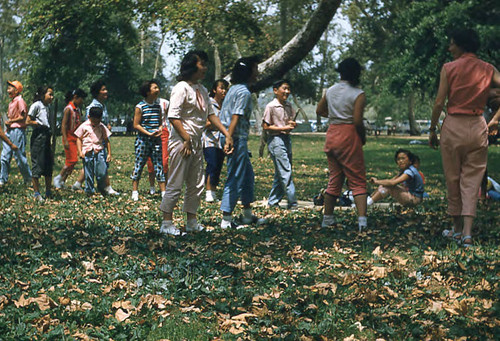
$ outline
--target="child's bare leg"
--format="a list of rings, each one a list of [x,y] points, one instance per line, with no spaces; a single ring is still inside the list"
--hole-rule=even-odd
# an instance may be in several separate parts
[[[163,192],[165,192],[166,188],[166,182],[159,182],[160,191]]]
[[[329,215],[329,216],[333,215],[334,208],[336,204],[338,197],[331,195],[325,192],[324,203],[324,215]],[[366,212],[366,208],[365,206],[365,210]]]
[[[32,177],[32,181],[33,187],[35,193],[39,193],[40,192],[39,185],[39,178]]]
[[[216,188],[212,188],[214,187],[211,185],[210,179],[210,175],[207,175],[206,182],[206,186],[205,186],[207,190],[214,190],[215,192]]]
[[[367,195],[365,194],[361,195],[358,195],[354,197],[355,204],[358,212],[358,216],[366,216],[367,212]]]
[[[77,180],[79,183],[83,183],[85,178],[84,169],[82,168],[80,172],[79,176]]]
[[[45,185],[46,193],[50,193],[51,192],[52,176],[53,175],[48,175],[50,176],[45,176]]]
[[[155,173],[153,172],[149,173],[148,174],[148,175],[150,187],[155,187]],[[161,188],[161,183],[160,186]]]
[[[383,199],[389,196],[389,189],[385,187],[381,186],[378,187],[378,188],[372,196],[371,195],[372,200],[374,203]]]
[[[133,180],[133,185],[132,183],[133,187],[133,191],[138,191],[139,180]]]

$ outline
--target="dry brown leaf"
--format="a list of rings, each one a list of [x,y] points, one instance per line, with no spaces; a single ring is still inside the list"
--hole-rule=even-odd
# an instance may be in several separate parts
[[[23,290],[27,290],[29,288],[30,284],[30,282],[24,282],[17,280],[15,282],[16,286],[17,285]]]
[[[245,330],[245,329],[241,327],[238,328],[234,326],[231,326],[229,330],[230,333],[234,335],[240,334],[246,331]]]
[[[14,303],[17,308],[22,307],[28,306],[29,305],[33,302],[33,298],[24,298],[24,292],[19,299],[20,300],[13,300]]]
[[[89,341],[92,339],[89,336],[83,333],[79,332],[75,333],[72,336],[77,339],[85,341]]]
[[[61,254],[61,258],[66,259],[72,259],[73,257],[71,253],[69,252],[62,252]]]
[[[54,307],[57,307],[58,305],[57,303],[48,296],[44,294],[43,294],[32,300],[37,303],[39,307],[40,310],[44,311]]]
[[[42,265],[36,270],[35,269],[35,274],[47,275],[48,274],[52,271],[52,266]]]
[[[113,246],[112,249],[113,251],[119,255],[123,255],[127,253],[128,251],[128,250],[125,245],[125,242],[120,245]]]
[[[69,305],[71,301],[70,300],[68,297],[59,297],[59,304],[63,305],[64,306],[68,305],[68,303]]]
[[[120,308],[120,309],[117,310],[115,314],[115,318],[120,322],[122,322],[129,318],[130,314],[131,313],[127,313]]]
[[[198,313],[201,312],[201,309],[194,306],[188,306],[190,307],[186,307],[180,308],[180,311],[184,313],[189,312],[194,312]]]
[[[369,276],[370,276],[372,280],[380,279],[381,278],[385,278],[387,275],[387,268],[385,267],[373,266],[371,272],[369,272]]]
[[[382,250],[381,252],[380,246],[377,246],[372,253],[375,256],[380,257],[382,254]]]

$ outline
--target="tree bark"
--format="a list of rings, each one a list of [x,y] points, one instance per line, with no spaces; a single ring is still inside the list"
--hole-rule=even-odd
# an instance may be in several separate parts
[[[308,21],[296,35],[291,39],[278,51],[259,65],[260,77],[256,83],[252,88],[253,91],[259,91],[271,85],[273,81],[283,77],[283,75],[296,65],[313,49],[335,14],[342,0],[321,0],[317,8]]]
[[[408,103],[408,116],[410,131],[410,135],[413,136],[419,136],[421,133],[417,125],[415,118],[415,97],[414,93],[409,94]]]
[[[165,31],[162,35],[162,38],[159,46],[158,49],[155,61],[155,65],[153,74],[153,78],[156,78],[159,67],[159,62],[161,54],[161,51],[166,35]]]

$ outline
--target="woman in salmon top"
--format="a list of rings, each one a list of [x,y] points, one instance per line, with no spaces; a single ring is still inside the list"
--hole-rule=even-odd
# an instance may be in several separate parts
[[[491,135],[498,130],[499,110],[488,125],[482,115],[487,101],[490,87],[500,87],[500,74],[494,66],[479,59],[475,54],[480,45],[478,34],[474,30],[465,29],[452,32],[448,50],[452,54],[454,61],[444,64],[441,70],[439,87],[432,113],[429,141],[430,147],[437,148],[438,140],[436,133],[436,125],[447,98],[447,115],[443,123],[441,134],[442,163],[446,180],[448,196],[448,213],[453,219],[453,230],[443,230],[443,236],[453,238],[466,247],[473,245],[471,237],[473,220],[476,213],[476,207],[481,180],[486,169],[487,159],[487,143],[488,129]]]

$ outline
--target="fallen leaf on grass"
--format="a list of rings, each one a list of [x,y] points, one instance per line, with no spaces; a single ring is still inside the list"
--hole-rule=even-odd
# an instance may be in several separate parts
[[[371,253],[374,255],[378,257],[380,257],[382,254],[382,250],[381,252],[380,246],[377,246],[373,252]]]
[[[384,267],[373,266],[372,269],[372,270],[368,275],[372,278],[370,279],[374,280],[387,277],[387,269]]]
[[[48,296],[44,294],[43,294],[38,297],[33,299],[34,302],[38,304],[40,310],[44,311],[54,307],[57,307],[58,305],[57,303]]]
[[[42,265],[36,270],[35,269],[35,274],[47,275],[48,274],[52,271],[52,266]]]
[[[92,339],[89,336],[83,333],[79,332],[76,333],[72,335],[75,339],[76,338],[80,340],[89,341]]]
[[[117,310],[115,314],[115,318],[120,322],[122,322],[129,318],[130,314],[131,313],[127,313],[120,308],[120,309]]]
[[[185,313],[188,312],[194,312],[198,313],[201,312],[201,309],[194,306],[188,306],[190,307],[180,308],[181,312]]]
[[[120,245],[113,246],[112,249],[113,251],[119,255],[123,255],[129,252],[125,245],[125,242]]]

